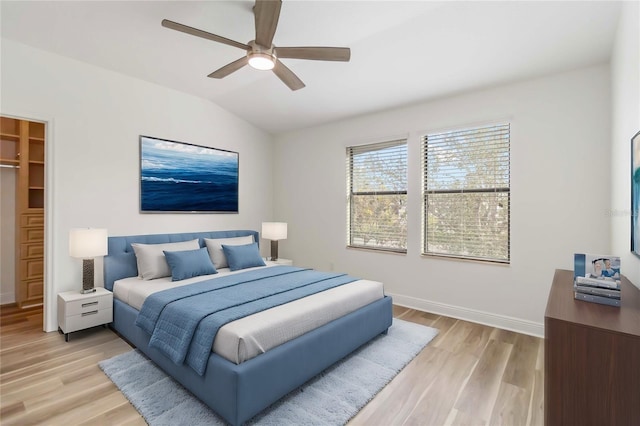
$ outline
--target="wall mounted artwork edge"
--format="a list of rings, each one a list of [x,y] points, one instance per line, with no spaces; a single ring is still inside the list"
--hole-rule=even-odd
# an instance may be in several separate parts
[[[635,255],[640,256],[640,171],[640,130],[631,138],[631,250]]]
[[[235,152],[204,146],[141,135],[139,139],[140,149],[140,213],[239,213],[239,154]]]

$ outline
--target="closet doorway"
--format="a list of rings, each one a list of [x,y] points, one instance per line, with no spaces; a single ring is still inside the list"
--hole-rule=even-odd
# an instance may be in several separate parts
[[[42,314],[44,290],[44,277],[45,195],[45,140],[46,134],[45,123],[2,116],[0,121],[0,303],[3,313],[10,311],[19,317],[21,310],[33,317],[34,312]]]

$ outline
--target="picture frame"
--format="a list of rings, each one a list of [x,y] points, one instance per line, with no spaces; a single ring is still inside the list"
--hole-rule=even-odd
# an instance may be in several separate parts
[[[239,153],[232,151],[141,135],[139,140],[140,150],[140,213],[239,213]]]
[[[640,257],[640,172],[640,130],[631,138],[631,224],[631,252]]]

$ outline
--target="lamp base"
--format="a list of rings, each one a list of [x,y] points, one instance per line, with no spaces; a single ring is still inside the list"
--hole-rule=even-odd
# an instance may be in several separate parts
[[[86,294],[96,292],[96,288],[94,287],[95,288],[86,289],[82,289],[80,293],[82,294]]]
[[[278,240],[271,240],[271,261],[276,261],[278,257]]]
[[[95,292],[94,283],[94,259],[83,259],[83,284],[82,293],[88,293]]]

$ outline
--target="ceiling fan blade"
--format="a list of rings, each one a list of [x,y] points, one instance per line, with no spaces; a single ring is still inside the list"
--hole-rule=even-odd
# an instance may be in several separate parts
[[[220,36],[201,30],[188,26],[170,20],[164,19],[162,21],[162,26],[171,29],[195,36],[214,41],[225,44],[245,50],[249,50],[249,46],[245,44]]]
[[[244,66],[248,64],[248,59],[246,56],[241,58],[222,67],[208,75],[208,77],[213,78],[221,79],[238,70]]]
[[[350,59],[350,49],[341,47],[276,47],[275,49],[277,58],[281,58],[304,59],[311,60],[338,61],[343,61],[348,62]]]
[[[256,37],[255,42],[259,45],[268,49],[271,48],[274,35],[277,27],[281,6],[281,0],[256,0],[254,9]]]
[[[298,90],[305,87],[305,84],[288,68],[280,61],[276,60],[275,66],[272,71],[293,91]]]

